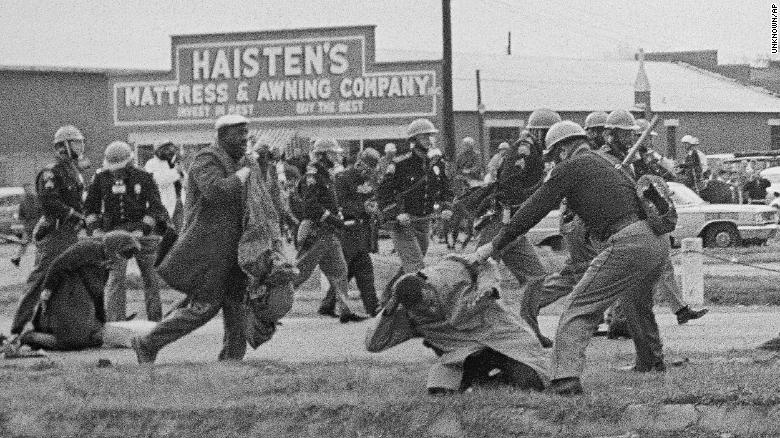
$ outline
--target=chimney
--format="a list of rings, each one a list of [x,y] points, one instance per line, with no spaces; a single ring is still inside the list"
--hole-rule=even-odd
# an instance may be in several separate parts
[[[638,70],[634,85],[634,105],[637,110],[644,112],[644,117],[648,120],[650,120],[651,106],[650,107],[651,97],[651,90],[644,63],[644,51],[640,47],[638,59],[639,63]]]

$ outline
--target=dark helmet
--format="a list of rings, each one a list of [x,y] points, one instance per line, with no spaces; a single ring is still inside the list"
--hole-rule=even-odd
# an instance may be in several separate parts
[[[610,129],[636,130],[638,126],[637,125],[634,117],[629,111],[625,110],[615,110],[609,114],[605,122],[605,128]]]
[[[593,111],[586,117],[584,127],[586,129],[596,128],[599,127],[604,128],[608,115],[605,111]]]
[[[562,120],[561,116],[555,111],[545,108],[534,110],[529,117],[526,127],[528,129],[548,129],[556,123]]]

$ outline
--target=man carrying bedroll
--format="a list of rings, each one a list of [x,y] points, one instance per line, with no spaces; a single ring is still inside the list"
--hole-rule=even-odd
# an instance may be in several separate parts
[[[169,285],[187,295],[187,300],[176,309],[145,336],[133,338],[132,343],[139,363],[153,363],[159,351],[165,346],[190,333],[210,320],[222,309],[224,330],[223,345],[218,360],[242,360],[246,350],[246,307],[244,303],[247,283],[247,278],[238,264],[238,244],[242,233],[244,213],[244,186],[249,176],[251,161],[245,157],[248,137],[247,119],[239,115],[225,115],[216,120],[217,143],[196,153],[188,175],[188,193],[186,199],[186,222],[179,238],[160,265],[158,272]]]

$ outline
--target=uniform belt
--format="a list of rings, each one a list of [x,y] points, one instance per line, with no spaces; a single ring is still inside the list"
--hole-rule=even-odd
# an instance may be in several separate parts
[[[605,240],[618,232],[624,228],[634,223],[639,221],[638,215],[633,214],[632,215],[622,218],[616,221],[609,225],[605,229]]]

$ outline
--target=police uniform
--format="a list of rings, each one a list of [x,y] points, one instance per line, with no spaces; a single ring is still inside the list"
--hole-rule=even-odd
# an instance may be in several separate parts
[[[162,204],[158,188],[151,174],[133,165],[129,165],[114,171],[102,169],[97,172],[93,182],[89,188],[85,202],[85,214],[99,216],[99,228],[106,233],[113,230],[140,231],[149,234],[153,231],[149,225],[143,223],[143,218],[148,215],[161,225],[168,221],[167,211]],[[159,238],[155,235],[142,239],[143,249],[136,257],[144,284],[146,312],[149,320],[159,322],[162,318],[162,307],[160,299],[160,284],[154,269],[155,253]],[[125,284],[127,260],[120,260],[112,268],[106,287],[106,312],[108,321],[123,321],[126,317],[126,293]]]
[[[370,254],[373,247],[373,228],[372,223],[375,219],[365,210],[365,202],[374,198],[375,194],[374,184],[363,176],[360,170],[352,166],[336,177],[335,188],[338,201],[344,220],[344,226],[341,236],[341,243],[348,270],[348,280],[354,278],[364,307],[367,313],[372,316],[376,315],[378,304],[374,281],[374,269]],[[332,286],[319,308],[327,313],[332,313],[336,302],[335,290]]]
[[[672,310],[678,317],[678,322],[682,312],[689,316],[692,312],[689,306],[682,296],[682,292],[675,279],[673,264],[669,256],[664,263],[663,271],[661,277],[656,286],[655,292],[661,294],[668,302]],[[672,174],[658,162],[649,161],[642,157],[631,165],[630,169],[635,179],[637,179],[644,175],[654,175],[659,176],[667,180],[673,178]],[[626,155],[608,143],[600,150],[613,156],[619,160],[623,160]],[[614,307],[609,313],[618,313],[619,304]],[[704,315],[705,311],[694,318],[687,319],[694,319]],[[665,238],[670,240],[670,236],[666,235]]]
[[[347,303],[348,279],[347,281],[348,269],[338,234],[344,225],[340,215],[333,181],[329,170],[324,163],[318,161],[309,164],[299,187],[303,201],[302,221],[298,233],[299,251],[296,263],[300,273],[294,282],[296,288],[306,281],[318,265],[334,290],[337,310],[342,320],[349,317],[352,313]]]
[[[410,225],[402,225],[395,221],[395,217],[387,219],[393,221],[390,230],[394,246],[401,260],[401,268],[394,278],[388,284],[383,294],[382,301],[389,299],[390,287],[394,281],[404,273],[415,272],[424,268],[424,258],[428,248],[428,237],[430,230],[430,221],[427,217],[433,213],[435,204],[441,204],[452,201],[453,196],[446,173],[441,166],[431,166],[427,157],[420,156],[417,152],[411,151],[396,157],[388,167],[378,189],[378,201],[380,209],[385,210],[393,203],[397,203],[397,214],[406,213],[411,217]]]
[[[544,176],[544,165],[539,148],[530,137],[524,137],[510,150],[499,169],[495,189],[494,219],[481,230],[479,241],[479,246],[486,244],[494,238],[526,199],[538,188]],[[523,318],[531,327],[543,345],[549,346],[550,341],[542,336],[536,320],[537,306],[535,302],[539,299],[545,277],[546,271],[533,247],[524,235],[520,235],[505,247],[496,257],[501,260],[524,287],[522,294],[520,313]],[[518,153],[519,147],[528,150],[527,156]]]
[[[39,172],[36,178],[36,189],[43,215],[37,226],[33,237],[36,241],[36,249],[35,266],[27,279],[27,291],[20,301],[11,329],[11,334],[19,334],[33,315],[33,310],[40,296],[41,284],[52,261],[71,245],[77,242],[78,233],[82,218],[83,206],[84,179],[74,160],[60,157],[57,162],[46,167]]]
[[[643,371],[663,368],[663,352],[657,324],[652,309],[652,290],[661,275],[664,262],[669,256],[669,240],[655,235],[646,222],[638,218],[642,215],[634,184],[604,158],[591,151],[587,144],[583,144],[568,158],[554,167],[548,179],[522,206],[491,243],[494,251],[501,251],[518,236],[525,233],[565,198],[569,207],[583,220],[599,252],[590,264],[585,274],[575,287],[560,320],[555,340],[551,365],[554,385],[573,379],[578,379],[585,366],[585,350],[603,312],[620,297],[625,299],[636,351],[636,370]]]

